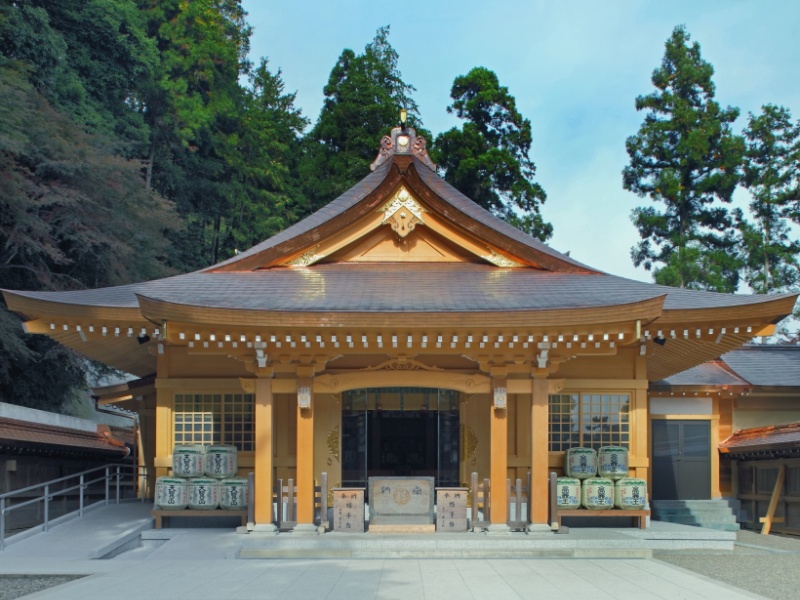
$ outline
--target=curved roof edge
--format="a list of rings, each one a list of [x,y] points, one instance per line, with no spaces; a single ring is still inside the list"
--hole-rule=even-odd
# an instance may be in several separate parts
[[[441,207],[445,217],[452,221],[456,213],[462,217],[455,225],[463,228],[479,238],[488,238],[496,245],[548,270],[576,272],[601,272],[551,248],[539,240],[514,227],[480,206],[449,184],[418,157],[394,156],[326,206],[304,219],[236,256],[201,270],[201,272],[228,271],[237,269],[248,270],[259,267],[259,259],[264,263],[273,262],[279,254],[291,255],[319,242],[326,237],[325,227],[331,227],[332,221],[337,220],[334,231],[354,221],[373,208],[372,202],[361,210],[354,211],[349,219],[338,221],[383,186],[387,192],[403,183],[421,196],[428,190]]]

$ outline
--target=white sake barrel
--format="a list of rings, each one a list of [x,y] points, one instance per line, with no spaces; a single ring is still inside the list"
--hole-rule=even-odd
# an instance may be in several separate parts
[[[202,445],[176,445],[173,449],[173,475],[186,478],[203,476],[205,471],[205,457],[206,447]]]
[[[601,510],[612,509],[614,506],[614,498],[615,488],[613,480],[605,478],[590,478],[582,481],[582,504],[585,508],[593,510]]]
[[[156,481],[155,492],[155,507],[161,509],[183,509],[187,507],[188,501],[186,479],[175,477],[158,477]]]
[[[646,480],[638,478],[621,478],[615,484],[615,507],[622,509],[644,509],[647,502],[647,485]]]
[[[556,479],[556,504],[558,509],[576,509],[580,507],[581,501],[581,481],[576,478],[561,477]]]
[[[570,477],[581,479],[593,477],[597,475],[597,457],[595,449],[580,447],[570,448],[567,452],[565,460],[565,472]]]
[[[205,455],[205,475],[221,479],[235,477],[238,471],[237,458],[237,447],[229,445],[211,445],[207,447]]]
[[[247,508],[248,504],[248,480],[243,478],[230,478],[219,481],[219,503],[221,508],[227,510],[238,510]]]
[[[218,480],[213,478],[198,477],[187,480],[188,507],[192,509],[205,510],[213,510],[219,507],[219,493]]]
[[[606,478],[610,478],[614,480],[620,479],[628,476],[628,451],[625,447],[605,446],[598,449],[598,476]]]

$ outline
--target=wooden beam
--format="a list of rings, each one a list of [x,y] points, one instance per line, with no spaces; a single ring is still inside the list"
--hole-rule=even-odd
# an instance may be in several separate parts
[[[786,464],[781,464],[776,480],[767,512],[766,516],[759,520],[763,525],[761,535],[769,535],[773,523],[780,523],[784,522],[784,518],[776,518],[774,517],[785,479]]]

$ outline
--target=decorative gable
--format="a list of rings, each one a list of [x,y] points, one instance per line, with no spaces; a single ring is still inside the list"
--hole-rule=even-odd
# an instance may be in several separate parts
[[[305,267],[318,263],[347,262],[459,262],[488,263],[503,267],[519,267],[524,265],[496,248],[483,242],[425,204],[406,185],[401,185],[380,202],[376,202],[378,207],[349,227],[322,241],[285,261],[282,266],[295,267]]]

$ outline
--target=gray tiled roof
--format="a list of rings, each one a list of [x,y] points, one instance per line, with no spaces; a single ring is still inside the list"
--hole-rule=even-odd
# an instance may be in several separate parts
[[[722,355],[719,360],[703,364],[672,376],[654,384],[655,387],[664,386],[742,385],[748,385],[778,387],[800,387],[800,345],[763,345],[753,344],[745,346]]]
[[[655,384],[655,387],[666,385],[671,386],[710,386],[721,385],[746,386],[748,382],[738,377],[716,361],[712,361],[697,366],[672,376],[662,381]]]
[[[751,345],[729,352],[723,356],[722,360],[744,379],[754,385],[763,386],[792,387],[800,387],[800,346],[792,345],[781,346],[765,345]]]
[[[666,295],[664,309],[695,309],[739,306],[764,302],[768,297],[720,294],[665,287],[599,273],[558,273],[529,268],[498,268],[493,266],[468,263],[340,263],[317,265],[305,268],[279,268],[246,272],[198,272],[142,283],[103,289],[60,292],[11,292],[20,296],[62,303],[112,307],[137,307],[136,294],[176,304],[255,310],[361,312],[401,311],[410,312],[546,310],[557,308],[582,308],[633,303]]]

